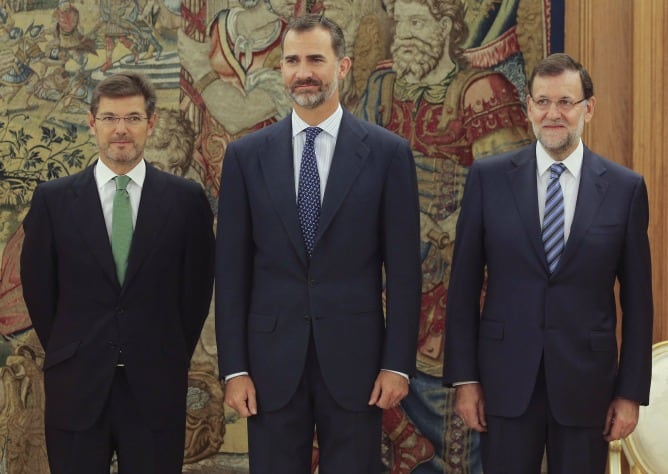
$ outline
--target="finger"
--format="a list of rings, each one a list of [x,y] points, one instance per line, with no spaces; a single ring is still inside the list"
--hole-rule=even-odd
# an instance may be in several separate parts
[[[381,393],[381,389],[380,385],[378,381],[377,380],[374,384],[373,388],[368,404],[369,406],[376,405],[380,397]]]
[[[389,393],[389,392],[381,388],[380,395],[380,396],[376,404],[379,408],[386,409],[393,407],[395,402]]]
[[[231,405],[239,414],[241,417],[245,418],[249,417],[251,414],[247,406],[246,399],[241,399],[239,400],[234,400],[233,405]]]
[[[477,406],[477,414],[479,425],[485,432],[487,427],[485,410],[484,403],[480,402],[479,402]]]
[[[257,405],[256,396],[254,392],[250,392],[248,395],[247,406],[247,408],[249,412],[249,416],[258,414],[257,413]]]
[[[606,416],[605,422],[604,424],[603,435],[607,437],[610,433],[614,422],[614,412],[613,410],[609,410]]]
[[[470,425],[466,425],[471,429],[481,433],[484,432],[488,431],[487,430],[486,426],[484,426],[478,421],[475,422]]]

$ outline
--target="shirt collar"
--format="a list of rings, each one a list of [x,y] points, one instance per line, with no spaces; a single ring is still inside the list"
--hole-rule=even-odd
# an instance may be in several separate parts
[[[117,174],[110,169],[101,159],[98,159],[95,169],[95,178],[98,189],[102,188],[105,185],[111,180],[114,179]],[[141,188],[145,179],[146,173],[146,163],[144,159],[141,159],[135,167],[126,174],[136,184]]]
[[[571,154],[562,161],[561,161],[572,176],[577,178],[581,171],[583,160],[583,155],[584,149],[582,141],[580,139],[578,145],[576,148]],[[557,163],[554,159],[550,157],[548,153],[538,140],[536,147],[537,169],[539,177],[546,173],[552,164]]]
[[[340,103],[335,111],[335,112],[319,124],[315,125],[330,135],[335,138],[337,137],[343,114],[343,110]],[[292,115],[292,134],[293,138],[310,126],[293,110]]]

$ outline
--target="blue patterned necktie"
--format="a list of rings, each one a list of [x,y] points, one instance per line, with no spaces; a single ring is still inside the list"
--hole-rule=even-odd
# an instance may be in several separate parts
[[[551,173],[549,182],[547,188],[543,222],[542,237],[546,254],[548,266],[550,273],[554,272],[557,266],[565,245],[564,234],[564,204],[563,195],[559,180],[560,176],[565,171],[565,166],[561,163],[556,163],[551,165],[550,169]]]
[[[299,177],[297,203],[299,220],[306,251],[309,258],[311,257],[315,241],[315,237],[318,229],[320,213],[320,180],[318,172],[314,145],[315,139],[323,129],[316,127],[308,127],[306,130],[306,140],[303,151]]]
[[[129,253],[132,239],[133,231],[132,213],[129,195],[126,189],[130,179],[127,175],[119,175],[114,178],[116,186],[116,190],[113,201],[112,218],[111,246],[119,283],[123,285],[128,262]]]

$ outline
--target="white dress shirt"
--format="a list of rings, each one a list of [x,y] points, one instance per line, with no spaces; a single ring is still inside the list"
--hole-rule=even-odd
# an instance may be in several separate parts
[[[334,113],[322,122],[316,126],[324,130],[316,138],[314,143],[317,166],[320,180],[320,197],[322,203],[330,170],[339,129],[343,114],[342,107],[339,105]],[[293,111],[292,116],[293,152],[294,173],[295,181],[295,196],[298,192],[299,177],[303,151],[306,139],[306,135],[305,128],[311,127],[304,121]]]
[[[564,241],[568,240],[575,211],[582,168],[584,148],[581,139],[576,149],[567,157],[562,162],[566,168],[559,178],[564,200]],[[536,150],[537,168],[537,183],[539,214],[541,230],[544,216],[545,200],[548,185],[550,178],[550,166],[558,162],[551,158],[541,144],[537,142]]]
[[[114,179],[117,175],[99,159],[95,166],[94,173],[103,213],[108,235],[111,240],[113,201],[116,190],[116,187]],[[126,188],[129,195],[132,212],[133,228],[135,228],[143,184],[146,176],[146,164],[143,159],[126,175],[131,178]]]

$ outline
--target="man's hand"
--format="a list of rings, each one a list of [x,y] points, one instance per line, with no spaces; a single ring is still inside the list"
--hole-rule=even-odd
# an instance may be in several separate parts
[[[249,375],[240,375],[232,378],[225,383],[225,391],[224,402],[239,413],[240,416],[245,418],[257,414],[256,392],[252,380]]]
[[[480,383],[466,383],[455,387],[455,411],[469,428],[479,432],[483,432],[487,431],[486,419],[484,406],[485,404],[481,386]]]
[[[378,375],[373,388],[368,404],[377,406],[382,409],[388,409],[397,406],[402,399],[408,394],[408,380],[400,374],[385,370],[381,370]]]
[[[638,422],[639,416],[639,404],[638,402],[622,398],[615,398],[611,403],[608,409],[603,433],[605,440],[609,442],[614,440],[618,440],[626,437],[633,432]]]

